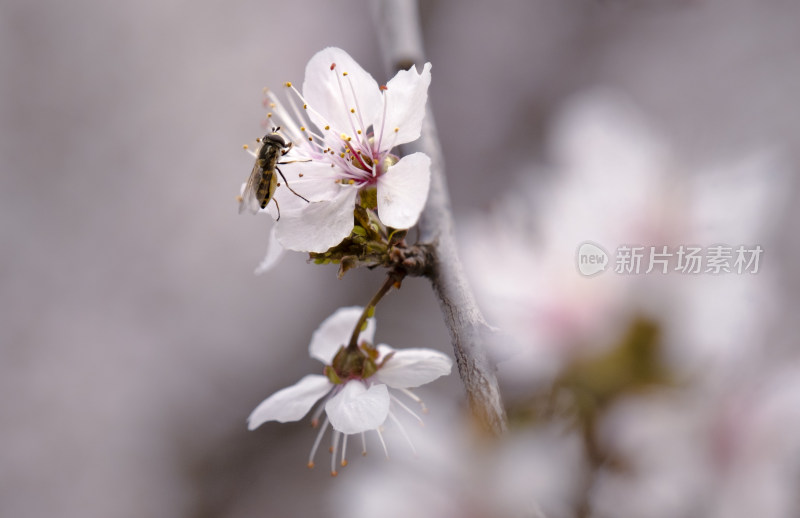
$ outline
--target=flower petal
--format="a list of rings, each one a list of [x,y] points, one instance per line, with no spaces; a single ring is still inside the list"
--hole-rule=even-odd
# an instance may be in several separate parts
[[[285,250],[276,237],[276,229],[274,224],[269,233],[267,252],[265,257],[255,270],[255,275],[260,275],[272,269],[285,254]]]
[[[325,320],[313,334],[309,348],[310,356],[326,364],[330,364],[340,347],[348,344],[353,330],[363,311],[362,307],[353,306],[340,308]],[[360,334],[359,339],[372,343],[376,326],[374,318],[368,318],[367,323],[367,328]]]
[[[379,177],[377,186],[378,212],[381,221],[386,225],[394,228],[405,229],[412,227],[417,221],[427,199],[430,182],[430,170],[431,160],[426,154],[417,152],[404,157],[394,165],[383,175]]]
[[[248,429],[253,430],[265,422],[270,421],[287,422],[300,420],[306,414],[317,401],[330,391],[333,386],[326,376],[318,375],[307,375],[293,385],[280,390],[273,394],[258,405],[248,418]]]
[[[382,358],[391,352],[395,352],[378,371],[375,375],[376,380],[393,388],[411,388],[423,385],[451,372],[452,364],[451,358],[441,352],[424,348],[414,348],[395,350],[384,344],[379,344],[378,349]]]
[[[374,429],[383,424],[389,413],[390,400],[387,387],[381,384],[377,384],[367,388],[363,382],[358,380],[351,380],[344,386],[340,392],[326,403],[325,409],[331,424],[335,430],[347,434],[352,434]]]
[[[387,88],[383,95],[386,103],[386,115],[383,121],[376,121],[376,134],[380,134],[380,128],[383,128],[384,136],[382,140],[382,148],[386,145],[399,145],[414,141],[420,137],[422,125],[426,110],[427,94],[431,79],[431,63],[425,63],[422,74],[418,74],[413,66],[407,70],[398,72],[387,84]],[[391,133],[396,127],[399,131],[392,138]],[[388,151],[387,148],[380,151]]]
[[[343,187],[337,195],[331,200],[310,203],[300,210],[290,211],[283,211],[280,221],[276,222],[276,237],[285,248],[292,250],[304,252],[323,252],[338,244],[345,238],[350,235],[354,225],[354,218],[353,214],[357,190],[353,187]]]
[[[280,167],[286,179],[279,177],[280,186],[276,190],[275,197],[280,196],[280,205],[282,211],[305,207],[309,203],[293,193],[290,189],[286,187],[286,182],[298,194],[313,202],[333,199],[339,193],[340,187],[336,182],[337,176],[336,172],[329,163],[316,160],[281,165]],[[309,160],[309,158],[297,158],[297,160]]]
[[[366,135],[367,127],[375,118],[382,108],[382,101],[378,83],[351,57],[343,50],[333,47],[329,47],[315,54],[307,64],[303,86],[303,95],[309,106],[307,112],[311,120],[320,128],[330,125],[335,134],[345,133],[353,136],[358,128]],[[359,124],[359,115],[363,125]],[[352,108],[357,113],[350,113]],[[330,69],[334,63],[336,68]]]

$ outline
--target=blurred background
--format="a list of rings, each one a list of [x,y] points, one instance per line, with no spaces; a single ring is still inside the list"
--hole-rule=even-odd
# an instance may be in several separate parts
[[[245,418],[263,398],[320,367],[306,355],[308,340],[319,323],[340,306],[365,303],[383,280],[379,272],[352,272],[337,281],[335,267],[307,264],[302,254],[289,254],[270,275],[252,274],[267,248],[268,218],[238,216],[235,198],[253,163],[240,146],[260,135],[262,87],[301,82],[306,61],[325,45],[344,48],[382,83],[386,81],[368,1],[234,2],[143,1],[119,3],[3,0],[0,6],[0,287],[0,515],[11,517],[195,517],[399,515],[407,510],[421,516],[796,516],[800,445],[790,432],[800,423],[797,333],[799,236],[798,188],[800,4],[789,0],[504,0],[496,2],[422,1],[422,27],[433,76],[430,96],[441,137],[464,258],[487,316],[509,336],[495,346],[513,429],[506,439],[490,445],[470,435],[463,391],[455,374],[420,390],[431,411],[416,440],[420,459],[413,459],[400,439],[388,464],[373,443],[374,456],[356,459],[336,478],[305,466],[315,433],[306,421],[246,431]],[[593,240],[613,251],[621,243],[648,245],[762,245],[761,271],[756,275],[578,276],[573,261],[578,243]],[[379,306],[377,339],[397,347],[422,346],[451,351],[436,301],[424,279],[409,279]]]

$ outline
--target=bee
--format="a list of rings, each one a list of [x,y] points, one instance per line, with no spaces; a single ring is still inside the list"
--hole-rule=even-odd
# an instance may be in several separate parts
[[[243,192],[239,199],[239,213],[246,211],[255,214],[261,209],[266,208],[270,201],[274,201],[278,212],[278,217],[276,221],[280,219],[280,209],[277,200],[273,198],[277,187],[279,186],[275,172],[280,175],[288,189],[297,196],[309,203],[309,200],[299,194],[290,187],[285,177],[278,166],[293,162],[279,162],[278,160],[289,152],[293,145],[292,141],[287,145],[283,137],[278,133],[280,127],[272,128],[272,132],[257,140],[261,145],[256,154],[256,161]]]

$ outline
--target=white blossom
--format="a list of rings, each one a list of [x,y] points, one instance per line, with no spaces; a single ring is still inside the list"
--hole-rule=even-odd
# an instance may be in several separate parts
[[[290,83],[285,83],[303,107],[290,103],[288,111],[272,92],[267,92],[268,126],[277,127],[295,145],[282,161],[291,163],[281,167],[293,189],[308,199],[310,204],[285,189],[278,189],[275,195],[281,209],[281,218],[276,223],[276,239],[285,249],[306,252],[323,252],[338,244],[351,233],[354,225],[353,213],[360,191],[375,188],[378,218],[388,227],[406,229],[416,224],[426,200],[430,181],[430,158],[420,152],[400,158],[392,153],[393,147],[419,139],[425,112],[431,65],[426,62],[420,74],[413,68],[398,73],[383,87],[343,50],[330,47],[319,52],[307,63],[302,93]],[[277,217],[277,211],[269,205],[266,210]]]
[[[309,374],[295,384],[278,391],[263,401],[248,417],[248,427],[251,431],[267,421],[289,422],[301,419],[322,399],[312,418],[312,425],[317,426],[322,413],[326,414],[309,457],[309,467],[314,467],[313,459],[328,425],[333,428],[332,446],[333,452],[331,471],[336,475],[335,462],[341,444],[341,465],[345,465],[347,435],[361,434],[364,446],[364,432],[375,429],[385,447],[380,429],[388,417],[404,431],[393,411],[401,409],[409,413],[421,422],[421,418],[395,395],[389,392],[390,388],[398,391],[418,403],[422,403],[409,389],[426,384],[451,371],[452,360],[442,353],[431,349],[415,348],[396,350],[384,344],[372,347],[375,326],[374,319],[368,319],[366,328],[359,334],[359,354],[374,354],[373,365],[377,370],[365,369],[366,375],[351,371],[343,372],[334,361],[339,353],[346,353],[345,347],[363,311],[361,307],[346,307],[338,310],[324,321],[314,333],[309,346],[309,355],[325,364],[324,374]]]

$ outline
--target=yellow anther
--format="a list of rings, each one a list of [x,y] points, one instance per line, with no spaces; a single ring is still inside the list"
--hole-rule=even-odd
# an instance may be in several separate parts
[[[272,102],[269,103],[270,108],[275,108],[276,106],[276,104]]]
[[[298,177],[302,177],[301,178],[304,176],[303,173],[298,173]]]
[[[326,130],[330,130],[330,126],[328,125],[326,125],[324,129]]]
[[[304,109],[308,109],[308,105],[306,104],[304,104],[303,107]]]
[[[355,109],[353,108],[351,108],[350,112],[353,113],[355,113]]]
[[[313,469],[315,465],[313,461],[309,461],[307,465],[307,466],[309,469]]]
[[[267,113],[267,118],[271,118],[272,117],[272,113],[270,112]]]
[[[245,144],[242,146],[244,150],[245,150],[249,149],[249,145]]]
[[[314,140],[313,139],[312,137],[308,137],[308,139],[310,142]]]
[[[292,87],[292,83],[287,81],[285,84],[286,87],[290,88]]]
[[[358,135],[362,134],[362,131],[361,130],[357,130],[357,134],[360,134]]]
[[[340,136],[341,139],[343,140],[347,140],[348,138],[348,136],[344,133],[343,132]]]
[[[306,128],[303,126],[301,126],[300,129],[300,131],[306,131]]]
[[[347,76],[348,74],[348,72],[343,72],[343,76]]]
[[[395,133],[399,132],[399,127],[396,127],[394,130]]]
[[[341,465],[342,467],[346,467],[348,465],[348,461],[346,459],[341,461]]]
[[[347,137],[347,141],[350,142],[352,140],[351,137]]]
[[[344,158],[345,157],[345,153],[343,152],[341,153],[340,154],[340,158]]]

